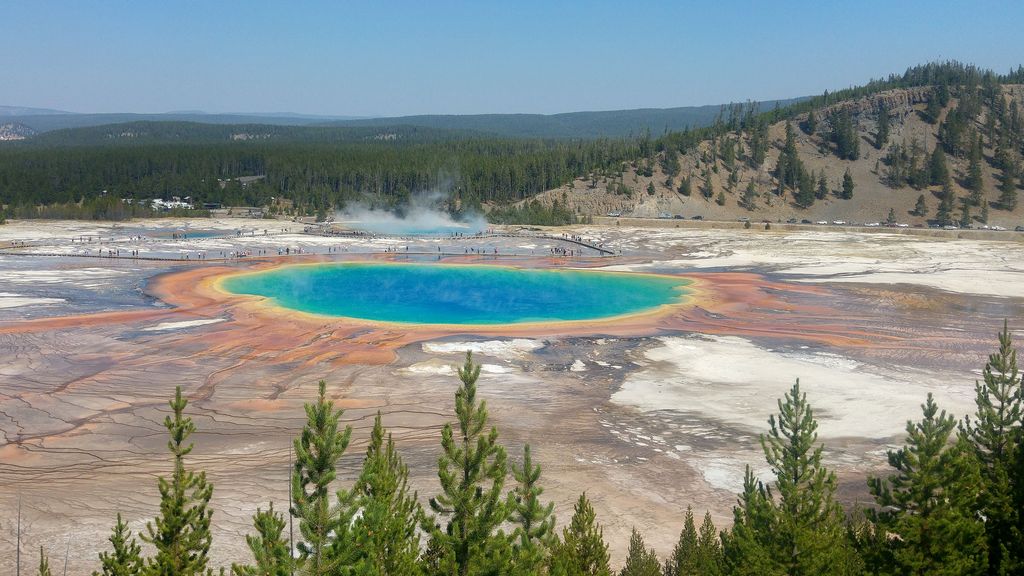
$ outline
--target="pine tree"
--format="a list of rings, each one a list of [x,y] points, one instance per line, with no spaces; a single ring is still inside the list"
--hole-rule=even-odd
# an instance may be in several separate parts
[[[487,433],[488,415],[485,401],[477,401],[476,395],[480,366],[473,363],[471,353],[467,353],[465,364],[457,371],[462,384],[456,393],[456,412],[459,433],[457,438],[450,423],[446,424],[442,432],[443,453],[438,462],[438,475],[443,493],[429,501],[434,512],[447,519],[447,527],[443,530],[437,524],[423,526],[431,535],[441,552],[444,566],[451,566],[456,574],[463,576],[491,569],[488,558],[494,550],[507,546],[509,540],[498,528],[509,518],[512,505],[509,497],[502,494],[507,472],[505,450],[498,442],[498,431],[493,427]]]
[[[656,194],[656,190],[654,185],[653,182],[649,182],[647,187],[646,189],[648,194],[652,196]]]
[[[420,537],[416,528],[423,515],[416,494],[408,488],[408,469],[400,457],[390,434],[385,437],[381,413],[377,412],[362,471],[353,491],[359,513],[353,524],[354,546],[358,552],[354,568],[354,574],[380,576],[411,575],[418,573],[419,567]]]
[[[827,198],[828,192],[828,185],[824,170],[822,170],[819,175],[817,186],[815,194],[816,199],[823,200]]]
[[[207,557],[212,540],[210,529],[212,512],[208,507],[214,487],[207,482],[205,472],[195,473],[185,468],[184,459],[193,449],[193,445],[185,443],[196,428],[192,420],[183,416],[187,403],[177,386],[174,399],[169,403],[174,415],[165,417],[164,425],[172,436],[167,445],[174,457],[174,469],[170,480],[164,477],[158,478],[158,486],[161,497],[160,514],[153,522],[147,524],[147,533],[141,538],[156,547],[156,556],[148,559],[144,571],[147,576],[190,576],[213,572],[207,570]]]
[[[927,215],[927,206],[925,198],[923,194],[920,194],[915,204],[914,213],[916,216],[923,217]]]
[[[989,204],[987,201],[983,201],[979,219],[982,224],[988,224],[989,208]]]
[[[988,568],[990,574],[1012,573],[1014,569],[1024,569],[1024,546],[1021,542],[1022,533],[1016,532],[1023,520],[1020,506],[1015,505],[1014,495],[1020,491],[1024,481],[1015,471],[1015,465],[1020,459],[1024,415],[1022,378],[1017,366],[1016,353],[1008,327],[1004,322],[1004,329],[999,335],[999,350],[990,356],[983,370],[983,381],[976,383],[976,412],[973,419],[966,417],[961,427],[961,434],[968,442],[981,468],[981,508],[984,516],[988,546]]]
[[[255,565],[246,565],[232,564],[231,571],[234,576],[289,576],[292,571],[292,560],[288,541],[282,537],[286,522],[284,516],[274,511],[272,503],[266,511],[258,509],[252,520],[258,534],[246,536],[246,542],[252,553],[255,561]]]
[[[698,536],[693,514],[692,507],[688,506],[684,520],[684,525],[677,542],[670,557],[666,560],[663,572],[665,576],[695,576],[700,574],[697,569]]]
[[[971,225],[971,220],[970,207],[971,203],[969,198],[961,198],[961,216],[959,222],[959,226],[962,228],[969,228]]]
[[[716,203],[720,206],[724,206],[726,202],[726,198],[724,194],[724,191],[719,191],[717,196],[716,199]]]
[[[513,536],[515,540],[514,553],[515,572],[522,574],[538,574],[549,551],[556,542],[555,525],[555,518],[553,514],[553,503],[543,504],[540,499],[544,489],[539,485],[541,473],[541,466],[533,464],[530,446],[526,444],[521,467],[512,466],[513,475],[517,483],[514,493],[515,501],[512,517],[517,526]]]
[[[739,505],[734,509],[735,523],[726,554],[731,573],[746,574],[785,574],[793,576],[847,573],[850,568],[849,545],[843,523],[843,509],[833,500],[837,484],[836,475],[821,464],[823,445],[814,446],[817,440],[817,422],[797,382],[778,404],[780,414],[769,417],[770,433],[761,437],[761,443],[768,463],[777,479],[773,489],[756,480],[748,468]]]
[[[719,576],[723,570],[723,564],[722,549],[719,534],[713,523],[709,512],[706,512],[703,522],[699,531],[697,546],[696,567],[694,574],[702,576]]]
[[[971,192],[970,197],[970,203],[975,206],[979,206],[983,198],[984,185],[983,183],[981,163],[982,159],[981,145],[979,141],[980,139],[975,140],[969,155],[969,163],[968,172],[965,181],[965,187]]]
[[[648,550],[645,546],[642,536],[634,527],[632,530],[627,556],[623,569],[620,571],[619,576],[661,576],[661,568],[654,550]]]
[[[887,216],[886,221],[887,224],[895,224],[896,222],[896,217],[894,208],[890,208],[890,209]]]
[[[691,196],[692,189],[692,181],[689,175],[681,181],[679,186],[677,190],[680,195],[687,197]]]
[[[879,535],[876,544],[882,550],[868,555],[871,573],[919,575],[965,575],[985,573],[986,560],[983,522],[974,514],[976,485],[978,481],[977,465],[967,452],[967,442],[951,445],[950,438],[956,425],[955,419],[944,411],[939,412],[930,392],[923,407],[923,419],[918,423],[908,421],[906,444],[902,449],[888,452],[889,463],[897,472],[885,479],[869,477],[868,486],[879,508],[866,510],[866,514]]]
[[[849,171],[849,168],[844,173],[843,179],[842,190],[842,199],[852,199],[855,186],[852,176]]]
[[[584,492],[575,504],[574,513],[569,525],[563,529],[562,542],[556,545],[551,557],[551,574],[561,576],[611,576],[609,564],[610,558],[607,545],[603,537],[603,529],[596,521],[596,515]]]
[[[127,525],[119,512],[111,535],[108,539],[112,546],[112,552],[100,552],[99,557],[102,569],[98,572],[93,572],[93,576],[135,576],[141,574],[143,567],[143,562],[141,556],[141,547],[131,533]]]
[[[798,206],[805,208],[813,205],[815,199],[814,180],[813,175],[802,169],[799,174],[797,191],[795,195],[795,201]]]
[[[748,465],[745,469],[744,487],[737,504],[733,509],[734,520],[732,530],[723,534],[723,550],[725,573],[734,576],[786,576],[785,568],[780,565],[780,558],[776,557],[777,551],[772,548],[772,534],[775,525],[774,512],[766,486],[756,478]]]
[[[742,206],[749,210],[753,210],[756,205],[756,201],[758,197],[754,181],[752,179],[748,184],[741,199]]]
[[[880,150],[887,144],[890,134],[890,121],[888,108],[884,101],[879,104],[879,106],[877,127],[875,141],[875,147]]]
[[[335,507],[331,505],[330,486],[335,479],[338,462],[349,444],[351,427],[347,426],[340,432],[338,423],[343,411],[334,409],[334,402],[326,400],[326,383],[320,380],[317,402],[304,404],[307,420],[299,438],[294,441],[295,459],[292,477],[292,504],[291,515],[299,520],[299,528],[302,539],[296,545],[299,555],[296,562],[303,572],[312,576],[333,574],[337,567],[350,560],[346,555],[348,520],[351,516],[349,499],[344,492],[339,492],[339,504]]]
[[[42,546],[40,546],[40,561],[38,569],[38,576],[52,576],[52,574],[49,565],[48,559]]]
[[[930,157],[929,164],[929,180],[932,185],[942,185],[949,179],[949,173],[945,159],[945,153],[941,146],[935,146]]]
[[[808,112],[808,114],[805,125],[806,133],[809,135],[814,135],[817,129],[817,118],[815,114],[813,109]]]
[[[1017,197],[1016,184],[1018,168],[1016,162],[1010,161],[1004,169],[1000,186],[1001,193],[998,201],[999,207],[1005,210],[1014,210],[1017,204]]]
[[[937,211],[936,218],[939,225],[946,226],[953,224],[953,213],[955,196],[952,187],[951,183],[948,179],[944,184],[940,199],[940,203]]]

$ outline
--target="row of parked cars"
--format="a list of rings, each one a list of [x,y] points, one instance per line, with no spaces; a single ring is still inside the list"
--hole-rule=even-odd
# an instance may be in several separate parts
[[[813,221],[808,219],[789,218],[785,223],[790,224],[819,225],[854,226],[872,227],[909,228],[911,224],[896,222],[892,223],[886,222],[872,222],[866,223],[850,222],[842,220],[834,220],[830,221],[824,220]],[[1006,231],[1007,228],[996,225],[967,226],[966,228],[970,229],[1000,231]],[[687,218],[680,214],[671,214],[667,212],[662,212],[658,214],[658,219],[671,219],[682,220]],[[956,224],[943,226],[937,224],[929,224],[928,228],[954,230],[964,228]],[[622,213],[618,211],[608,212],[607,217],[621,217]],[[702,215],[694,215],[689,219],[696,220],[704,220]],[[740,217],[738,222],[751,222],[749,217]],[[1018,232],[1024,232],[1024,224],[1013,229]],[[925,224],[914,224],[914,228],[924,228]],[[761,221],[765,223],[771,223],[770,219]]]

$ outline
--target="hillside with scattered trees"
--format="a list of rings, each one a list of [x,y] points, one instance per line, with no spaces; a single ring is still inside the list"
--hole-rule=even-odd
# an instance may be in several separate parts
[[[1002,76],[954,63],[915,67],[902,76],[810,99],[786,108],[763,112],[755,105],[739,105],[724,109],[714,126],[639,142],[641,156],[619,170],[596,172],[541,195],[539,202],[559,205],[579,215],[603,215],[610,212],[631,216],[699,215],[710,219],[795,220],[946,225],[1024,224],[1024,212],[1017,198],[1023,191],[1021,159],[1024,154],[1024,72]]]

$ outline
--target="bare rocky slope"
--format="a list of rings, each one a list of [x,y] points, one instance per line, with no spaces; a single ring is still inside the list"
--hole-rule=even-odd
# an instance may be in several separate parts
[[[817,129],[809,135],[806,130],[807,113],[788,120],[793,124],[800,161],[816,178],[823,171],[828,182],[829,194],[806,208],[796,204],[793,189],[779,194],[775,169],[784,146],[786,121],[775,122],[768,127],[769,147],[765,160],[759,167],[749,160],[751,134],[736,130],[714,140],[705,140],[678,156],[681,171],[670,181],[663,167],[666,152],[624,166],[621,174],[593,175],[558,189],[547,191],[531,199],[547,205],[557,202],[581,216],[601,216],[609,214],[649,218],[668,215],[719,220],[749,219],[756,221],[784,222],[788,219],[861,223],[885,222],[892,208],[897,222],[911,226],[933,225],[943,186],[894,186],[891,181],[891,168],[884,159],[895,145],[920,146],[924,163],[940,141],[940,125],[960,101],[955,90],[935,123],[928,122],[925,110],[936,89],[928,87],[889,90],[815,110]],[[998,142],[985,133],[991,106],[985,104],[968,129],[983,135],[983,196],[988,206],[988,225],[1012,228],[1024,224],[1024,190],[1016,189],[1022,199],[1012,211],[998,205],[1003,171],[993,162]],[[859,145],[859,157],[855,160],[840,159],[829,137],[829,117],[840,108],[850,111]],[[970,195],[965,182],[968,166],[966,154],[945,154],[955,196],[954,219],[960,219],[960,198]],[[722,138],[734,138],[740,145],[732,185],[728,167],[717,149]],[[874,146],[879,112],[884,106],[890,112],[890,138],[880,150]],[[1024,85],[1005,85],[1001,87],[1003,101],[1024,104]],[[848,169],[856,185],[851,199],[840,198],[843,176]],[[754,181],[757,198],[749,208],[741,201],[750,181]],[[681,180],[691,178],[691,195],[686,197],[678,190]],[[920,216],[913,211],[920,195],[924,195],[927,212]],[[973,227],[980,227],[981,204],[972,207]],[[709,174],[713,193],[709,199],[702,194],[708,184],[704,175]],[[1012,151],[1013,162],[1020,163],[1020,149]],[[654,168],[650,176],[645,176],[645,165]],[[724,196],[724,205],[716,202],[720,191]]]

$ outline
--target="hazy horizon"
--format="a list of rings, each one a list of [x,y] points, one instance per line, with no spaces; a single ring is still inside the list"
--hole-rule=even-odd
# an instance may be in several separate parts
[[[1024,62],[1024,52],[1017,37],[1024,14],[1023,3],[991,0],[972,3],[908,1],[896,5],[875,1],[833,6],[801,1],[778,6],[742,1],[689,6],[644,1],[623,7],[597,2],[440,3],[347,4],[313,2],[299,6],[261,2],[137,4],[123,1],[13,3],[2,9],[9,28],[0,39],[0,104],[84,113],[160,113],[196,109],[211,114],[295,114],[321,116],[372,117],[441,114],[557,113],[694,106],[793,98],[854,85],[930,61],[953,59],[1004,72]]]

